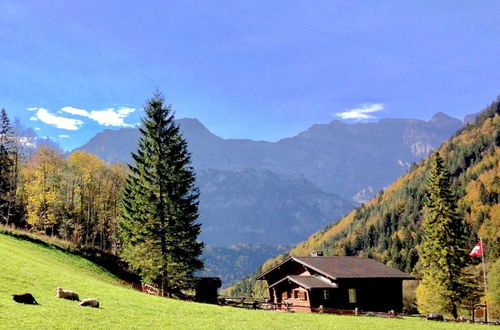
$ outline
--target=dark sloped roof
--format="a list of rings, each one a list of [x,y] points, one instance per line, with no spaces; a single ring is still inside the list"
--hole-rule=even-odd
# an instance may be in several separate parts
[[[335,256],[333,257],[292,257],[292,259],[325,275],[333,279],[352,278],[388,278],[411,279],[416,279],[411,275],[393,268],[382,263],[369,258],[351,257]]]
[[[411,275],[393,268],[375,260],[367,258],[356,257],[338,256],[322,257],[291,257],[273,268],[261,274],[257,279],[264,279],[266,275],[281,267],[283,265],[290,262],[297,262],[319,273],[332,279],[363,278],[379,278],[406,279],[410,280],[416,278]]]
[[[337,285],[326,279],[322,279],[318,277],[314,276],[287,276],[277,282],[270,285],[270,288],[286,280],[293,282],[306,289],[325,288],[336,288]]]

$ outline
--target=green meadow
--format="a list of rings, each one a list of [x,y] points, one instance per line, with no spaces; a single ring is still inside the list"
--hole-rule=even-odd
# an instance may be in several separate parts
[[[40,329],[44,328],[57,329],[257,329],[485,329],[489,326],[452,323],[439,323],[416,318],[395,319],[311,314],[245,310],[228,307],[222,307],[151,296],[135,291],[122,284],[120,280],[89,261],[50,245],[42,245],[0,233],[0,329]],[[98,309],[79,307],[77,302],[55,298],[56,287],[77,291],[81,298],[97,298],[102,306]],[[11,295],[20,292],[31,292],[40,304],[36,306],[19,304],[14,302]]]

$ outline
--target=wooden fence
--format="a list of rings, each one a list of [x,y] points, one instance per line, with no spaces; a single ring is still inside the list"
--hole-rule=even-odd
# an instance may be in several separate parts
[[[330,313],[348,315],[354,315],[356,310],[343,310],[326,308],[322,309],[318,308],[312,308],[308,306],[293,305],[291,302],[275,303],[262,298],[242,297],[238,298],[230,297],[219,297],[218,301],[219,305],[224,306],[228,306],[240,308],[265,310],[280,311],[289,312],[300,311],[318,313]]]
[[[396,313],[392,311],[386,313],[382,312],[368,312],[355,309],[354,310],[348,309],[316,308],[312,308],[308,306],[293,305],[291,302],[275,303],[271,302],[263,298],[242,297],[238,298],[230,297],[219,297],[218,301],[219,305],[240,308],[288,312],[302,312],[319,313],[345,315],[365,315],[385,317],[397,317]]]
[[[142,292],[147,293],[145,294],[156,295],[156,296],[160,295],[160,289],[157,288],[157,287],[147,284],[143,284],[142,287]]]
[[[147,294],[160,296],[160,289],[155,286],[149,284],[139,283],[135,282],[123,281],[123,283],[129,286],[133,289]]]
[[[421,318],[425,318],[425,315],[413,315],[399,314],[394,311],[382,312],[365,311],[357,309],[352,310],[350,309],[314,308],[306,306],[293,305],[291,302],[276,303],[270,302],[263,298],[241,297],[237,298],[233,297],[219,297],[218,301],[220,306],[227,306],[239,308],[287,312],[306,312],[332,314],[343,315],[358,315],[379,317],[386,318],[416,317]],[[447,322],[461,322],[491,324],[496,324],[500,325],[500,320],[492,320],[488,321],[485,314],[476,314],[476,318],[462,317],[456,320],[446,319]],[[483,318],[481,321],[478,317]],[[477,306],[480,308],[485,306]]]

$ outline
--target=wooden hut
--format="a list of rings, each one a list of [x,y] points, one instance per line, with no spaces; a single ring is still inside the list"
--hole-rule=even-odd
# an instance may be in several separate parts
[[[256,279],[267,281],[271,302],[285,306],[295,311],[318,312],[321,305],[323,310],[332,311],[353,310],[357,308],[362,311],[387,312],[391,310],[402,313],[402,280],[414,280],[413,276],[368,258],[338,256],[330,257],[325,257],[320,253],[315,253],[316,256],[306,257],[291,257],[261,275]]]
[[[217,304],[218,293],[218,289],[220,288],[222,283],[220,277],[197,277],[195,283],[195,301],[200,302],[212,304]]]

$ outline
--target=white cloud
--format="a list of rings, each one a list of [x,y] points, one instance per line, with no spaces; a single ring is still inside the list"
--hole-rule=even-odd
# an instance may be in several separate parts
[[[356,119],[354,120],[372,119],[376,117],[372,115],[369,114],[380,111],[384,109],[384,104],[377,103],[375,104],[365,104],[361,105],[361,107],[353,109],[350,109],[344,112],[339,113],[335,113],[336,116],[339,117],[343,119]]]
[[[37,108],[36,117],[37,119],[46,124],[51,125],[57,128],[68,130],[78,130],[84,122],[80,120],[58,116],[51,113],[47,110],[43,108]]]
[[[64,112],[69,113],[75,115],[81,116],[88,117],[89,115],[88,111],[81,109],[76,108],[68,106],[61,108],[61,112]]]
[[[42,130],[38,127],[33,128],[36,130],[34,131],[38,131]]]
[[[30,107],[25,110],[32,111],[36,111],[40,108],[36,107]]]
[[[67,135],[62,134],[57,137],[61,138],[69,138],[69,136]]]
[[[131,108],[121,108],[116,110],[113,108],[109,108],[105,110],[94,110],[90,112],[89,117],[90,118],[96,121],[101,125],[106,126],[131,127],[134,127],[134,125],[125,123],[124,120],[128,115],[137,109]]]
[[[125,107],[120,108],[116,109],[114,108],[110,108],[103,110],[95,110],[89,111],[68,106],[61,108],[61,112],[69,113],[75,115],[86,117],[95,121],[104,126],[127,127],[134,127],[134,124],[129,124],[124,122],[124,120],[128,115],[136,110],[135,108]]]
[[[99,124],[104,126],[125,127],[135,127],[137,124],[129,124],[124,121],[128,116],[130,114],[136,111],[136,109],[131,107],[111,108],[103,110],[94,110],[90,111],[69,106],[65,106],[60,109],[59,113],[64,113],[87,118],[95,121]],[[39,120],[47,124],[52,125],[58,128],[70,130],[77,130],[84,124],[83,120],[64,117],[53,114],[43,108],[26,108],[30,111],[36,111],[36,116],[33,116],[29,119],[35,121]]]

